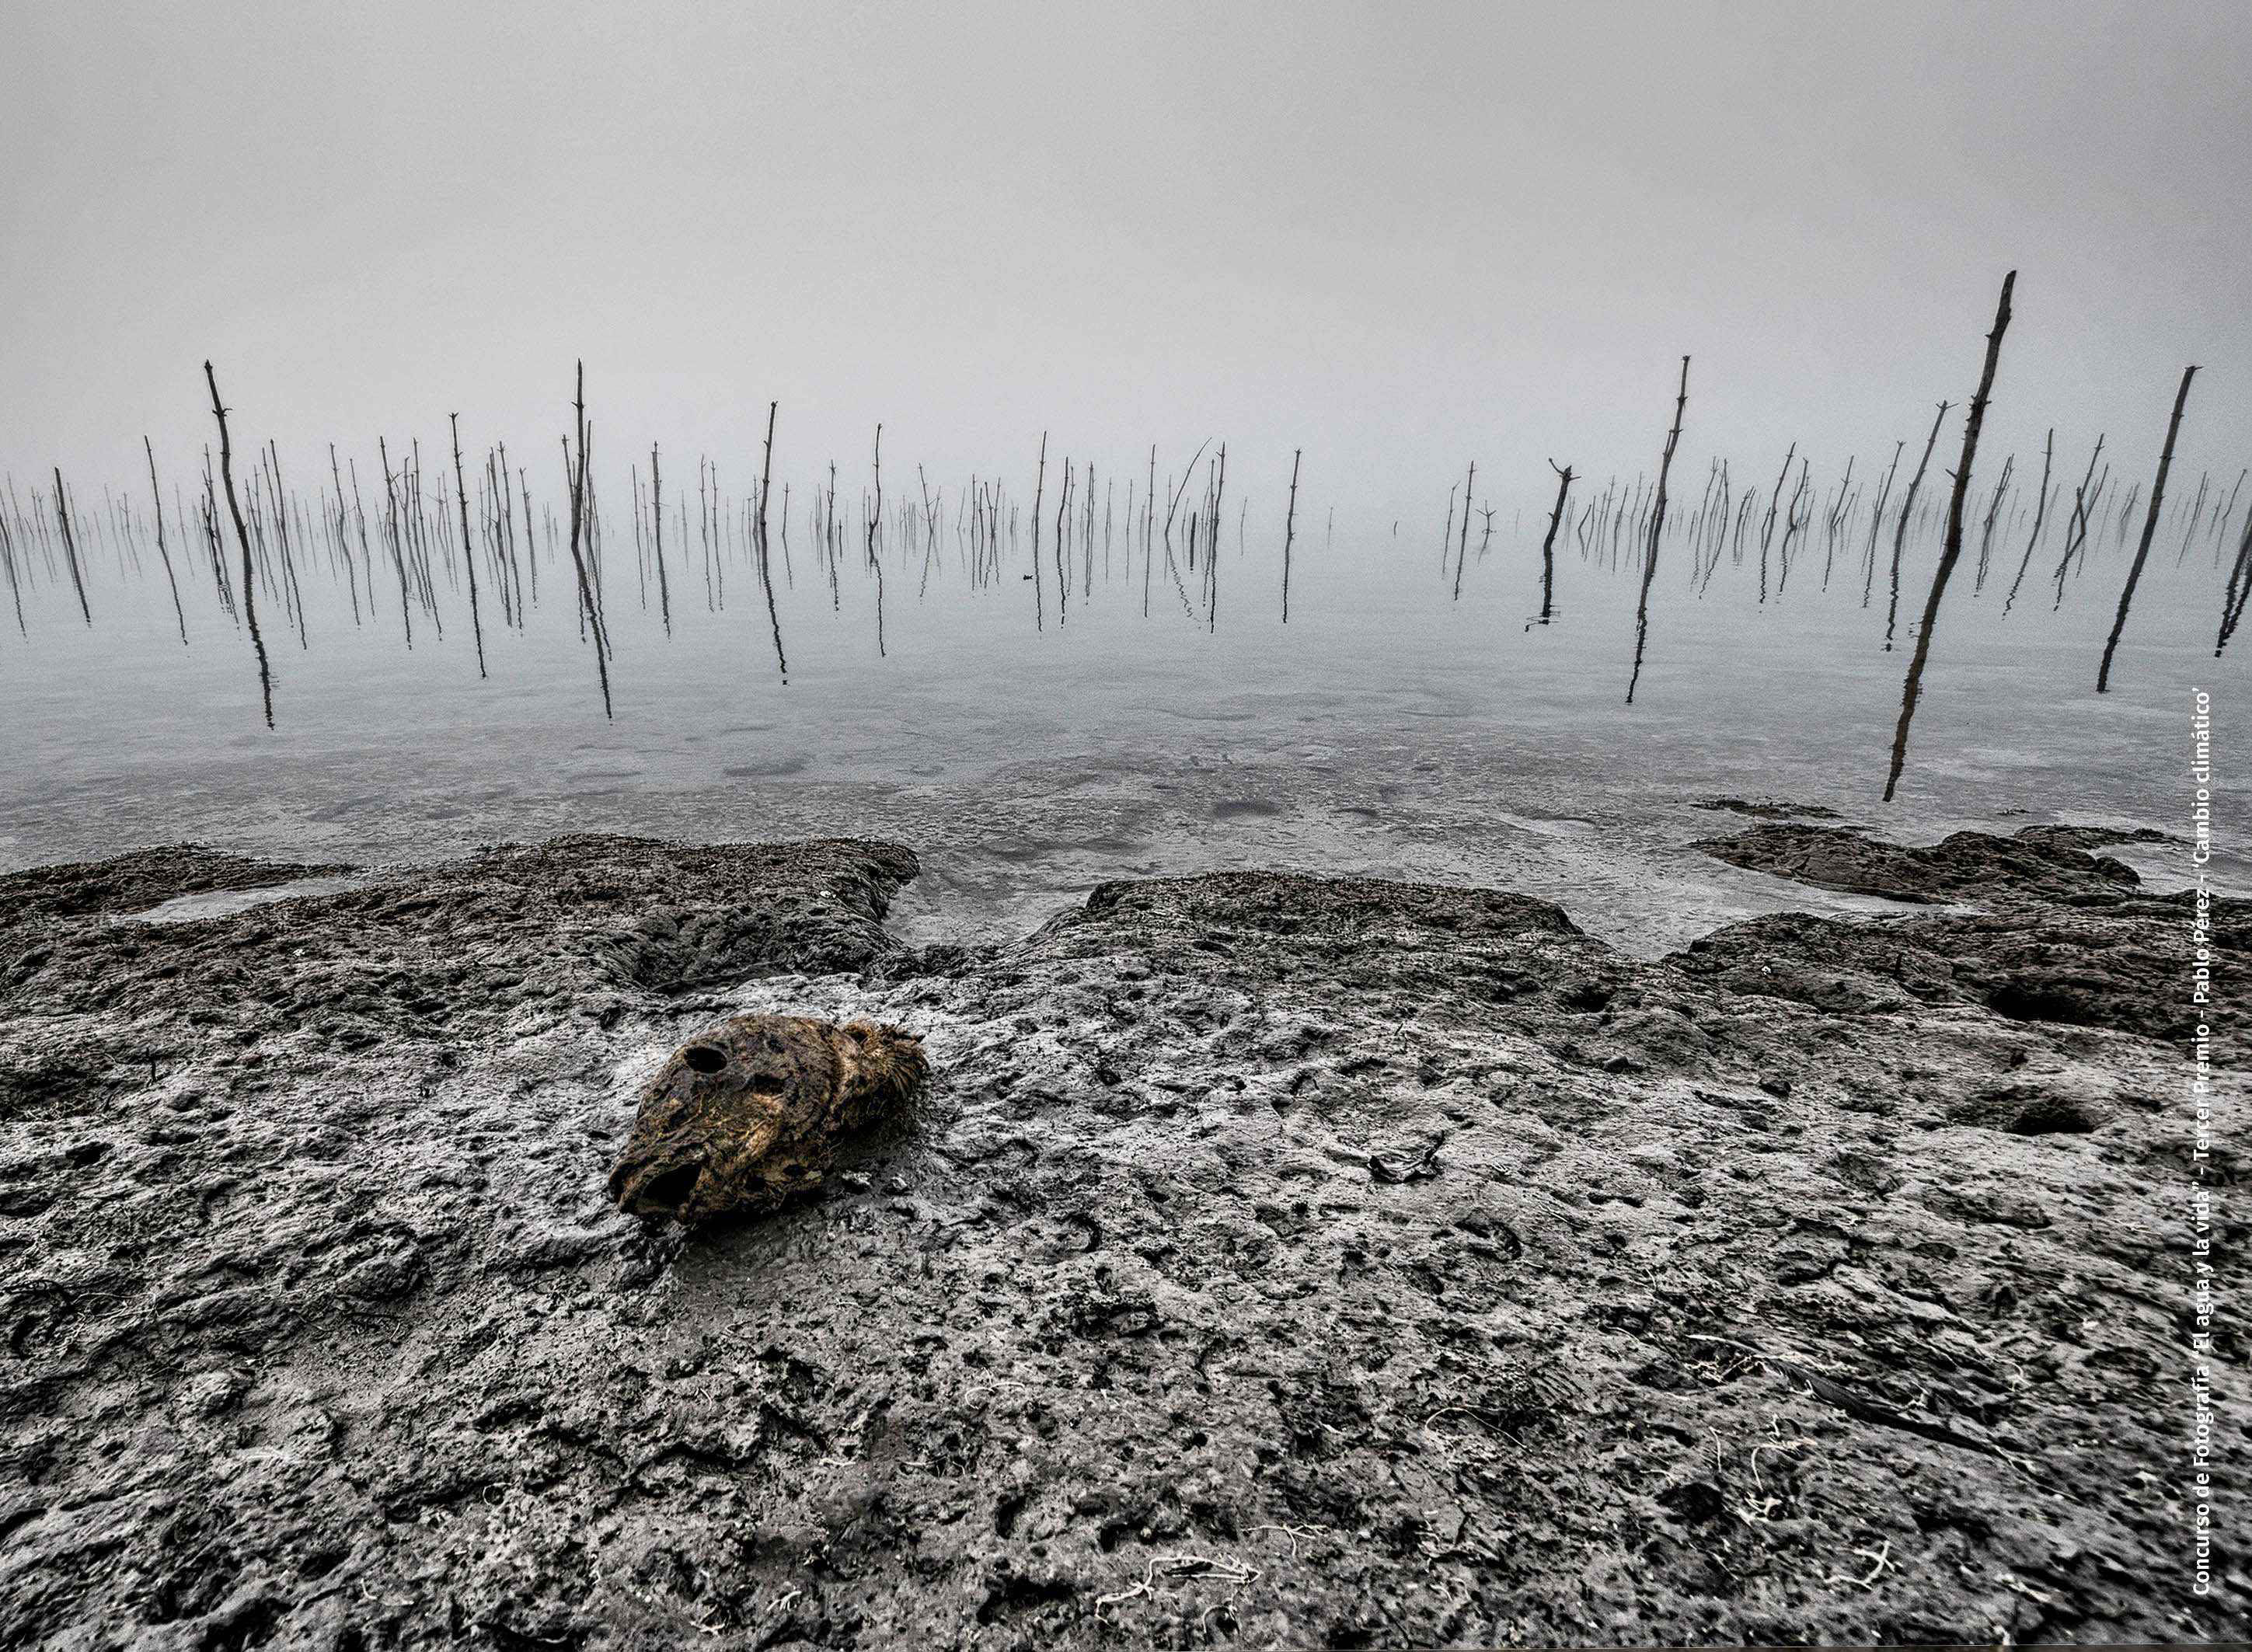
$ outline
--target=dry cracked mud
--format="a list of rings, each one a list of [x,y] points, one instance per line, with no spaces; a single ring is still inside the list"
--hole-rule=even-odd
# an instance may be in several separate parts
[[[1870,921],[1769,916],[1644,962],[1581,934],[1560,906],[1493,891],[1245,872],[1109,885],[1023,941],[907,949],[881,924],[914,855],[865,841],[710,847],[577,837],[290,897],[302,869],[176,849],[0,878],[0,1642],[36,1647],[1054,1647],[2175,1639],[2246,1635],[2242,1558],[2225,1549],[2209,1601],[2184,1583],[2190,1203],[2200,1184],[2186,1093],[2186,909],[2057,828],[1906,850],[1846,829],[1769,823],[1709,846],[1737,864],[1948,907]],[[905,1125],[862,1142],[817,1197],[762,1219],[686,1231],[619,1214],[604,1187],[644,1083],[692,1029],[751,1010],[893,1023],[922,1037],[932,1075]],[[181,894],[246,888],[283,899],[185,923],[122,921]],[[2213,1022],[2228,1104],[2242,1097],[2240,1018]],[[2248,1400],[2242,1344],[2215,1348],[2223,1415]],[[2220,945],[2242,956],[2246,904],[2220,903]],[[2215,1246],[2240,1253],[2245,1227],[2222,1203]],[[2202,1163],[2216,1192],[2238,1171],[2224,1146]]]

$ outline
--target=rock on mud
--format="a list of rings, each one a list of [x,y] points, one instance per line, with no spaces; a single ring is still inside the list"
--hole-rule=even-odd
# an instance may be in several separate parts
[[[2139,877],[2120,860],[2084,852],[2106,843],[2179,842],[2152,829],[2123,832],[2065,826],[2030,826],[2008,837],[1978,831],[1958,831],[1931,845],[1903,845],[1873,837],[1852,828],[1769,823],[1729,837],[1703,841],[1695,846],[1730,864],[1825,888],[1924,905],[1971,900],[1984,905],[2054,904],[2109,906],[2139,894]]]
[[[695,1224],[722,1217],[763,1214],[820,1184],[844,1142],[899,1112],[928,1070],[918,1039],[897,1027],[856,1020],[843,1027],[810,1017],[761,1014],[739,1017],[705,1029],[674,1054],[643,1092],[635,1127],[608,1183],[612,1198],[631,1213]]]

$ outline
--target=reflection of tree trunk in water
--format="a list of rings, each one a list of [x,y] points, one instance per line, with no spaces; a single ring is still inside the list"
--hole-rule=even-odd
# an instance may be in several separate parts
[[[2130,607],[2158,525],[2161,501],[2191,382],[2199,367],[2193,365],[2186,368],[2180,382],[2147,510],[2146,517],[2137,552],[2121,595],[2114,621],[2103,656],[2096,684],[2097,693],[2107,692],[2110,670],[2128,616]]]
[[[1942,553],[1927,600],[1913,657],[1904,683],[1902,705],[1895,732],[1883,800],[1891,802],[1903,767],[1910,728],[1931,646],[1941,601],[1962,549],[1964,512],[1976,449],[1998,364],[2002,340],[2011,318],[2015,271],[2005,275],[1992,330],[1989,334],[1981,378],[1967,413],[1963,452],[1955,474]]]
[[[1666,503],[1666,480],[1679,437],[1686,399],[1690,357],[1684,355],[1675,420],[1668,437],[1661,463],[1637,607],[1636,651],[1624,703],[1631,706],[1642,667],[1646,642],[1649,595],[1656,572]]]

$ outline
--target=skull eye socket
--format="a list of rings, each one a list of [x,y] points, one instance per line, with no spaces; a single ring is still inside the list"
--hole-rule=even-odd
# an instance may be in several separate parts
[[[696,1045],[687,1047],[683,1052],[683,1058],[689,1067],[698,1073],[711,1074],[722,1071],[726,1065],[726,1058],[721,1051],[710,1045]]]

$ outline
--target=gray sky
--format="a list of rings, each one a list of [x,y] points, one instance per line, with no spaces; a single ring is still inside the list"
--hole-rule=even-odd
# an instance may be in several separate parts
[[[1989,440],[2033,457],[2053,421],[2063,473],[2103,427],[2124,465],[2148,467],[2182,365],[2201,363],[2179,463],[2235,474],[2252,455],[2252,4],[2193,4],[884,5],[335,4],[13,0],[0,76],[0,288],[10,319],[0,399],[0,465],[129,482],[143,431],[184,464],[210,435],[199,364],[209,354],[246,428],[301,456],[462,425],[558,471],[574,356],[587,357],[599,457],[707,450],[744,482],[768,399],[782,402],[778,469],[864,464],[870,426],[885,420],[886,454],[952,486],[973,469],[1027,473],[1036,443],[1117,466],[1225,436],[1254,498],[1279,492],[1297,445],[1315,496],[1372,516],[1438,504],[1464,461],[1542,494],[1547,455],[1597,472],[1656,464],[1680,354],[1695,356],[1681,464],[1694,480],[1716,452],[1756,474],[1799,439],[1824,480],[1855,449],[1867,464],[1971,389],[2002,272],[2021,271]]]

